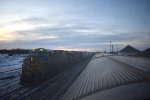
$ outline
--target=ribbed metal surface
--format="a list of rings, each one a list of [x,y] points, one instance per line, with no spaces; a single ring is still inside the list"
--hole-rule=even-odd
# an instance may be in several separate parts
[[[74,83],[69,89],[66,93],[62,99],[65,100],[75,100],[81,98],[85,96],[87,96],[96,92],[99,91],[106,89],[112,88],[118,86],[135,82],[141,81],[146,79],[145,76],[132,68],[130,70],[130,66],[125,65],[114,61],[106,57],[102,57],[98,58],[91,60],[87,66]],[[100,56],[99,54],[98,56]]]
[[[147,59],[135,57],[131,57],[119,56],[110,56],[110,57],[123,62],[131,65],[143,70],[147,72],[150,71],[150,59]]]

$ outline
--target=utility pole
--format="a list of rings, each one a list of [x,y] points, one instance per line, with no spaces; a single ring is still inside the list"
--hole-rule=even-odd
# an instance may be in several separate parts
[[[112,45],[112,53],[113,51],[113,43]]]
[[[110,53],[111,51],[111,42],[113,41],[110,41]]]
[[[118,54],[118,46],[117,48],[117,56]]]

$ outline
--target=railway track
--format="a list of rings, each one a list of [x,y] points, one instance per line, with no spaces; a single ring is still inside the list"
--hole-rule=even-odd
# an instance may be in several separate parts
[[[23,89],[23,87],[22,87],[15,89],[15,90],[5,94],[0,97],[1,100],[7,100],[13,98],[11,96],[19,91]]]
[[[85,67],[86,65],[89,61],[90,60],[86,60],[86,61],[77,65],[73,66],[69,69],[58,75],[52,79],[47,81],[40,86],[36,87],[38,88],[33,89],[27,93],[21,96],[20,99],[26,99],[31,100],[36,99],[41,100],[45,99],[43,100],[54,100],[58,99],[57,100],[61,99],[63,95],[67,90],[69,87],[76,79]]]
[[[0,100],[9,100],[12,94],[14,94],[22,90],[23,88],[20,84],[19,86],[19,81],[20,83],[19,79],[21,71],[21,68],[14,68],[16,69],[11,69],[1,72],[0,73]]]
[[[21,72],[19,71],[15,71],[13,72],[0,74],[0,80],[5,80],[5,78],[8,79],[13,79],[13,77],[11,78],[10,76],[19,76]]]
[[[142,70],[136,66],[134,66],[116,59],[110,56],[106,56],[100,55],[94,57],[93,57],[89,63],[88,64],[89,60],[86,60],[88,61],[83,63],[85,64],[76,65],[72,67],[66,71],[63,72],[51,79],[45,82],[39,86],[30,88],[22,87],[19,83],[19,77],[21,69],[22,68],[18,68],[9,70],[2,72],[0,72],[0,78],[2,81],[6,79],[7,80],[0,84],[0,100],[11,100],[13,99],[18,100],[25,99],[32,100],[30,99],[58,100],[62,99],[66,100],[75,99],[79,99],[86,96],[90,95],[96,92],[101,91],[112,88],[132,83],[147,81],[150,81],[150,76],[143,70]],[[16,78],[12,79],[7,79],[7,78],[12,75],[16,76]],[[88,63],[86,67],[84,66]]]
[[[0,72],[0,74],[5,73],[9,73],[15,71],[21,71],[21,68],[17,68],[15,69],[11,69],[6,71]]]
[[[19,82],[19,79],[14,80],[16,81],[12,80],[11,80],[6,83],[0,85],[0,89],[1,88],[9,86],[13,86],[15,84],[19,84],[20,80]]]
[[[65,73],[64,71],[63,73],[62,73],[59,75],[58,75],[50,80],[46,82],[38,87],[34,87],[29,89],[21,86],[20,84],[18,88],[16,85],[17,84],[19,84],[19,78],[18,81],[12,82],[9,83],[11,84],[8,83],[1,86],[1,87],[5,86],[5,89],[0,92],[0,100],[10,100],[8,99],[12,100],[10,99],[20,100],[20,99],[25,97],[26,99],[26,95],[27,97],[29,93],[31,97],[31,94],[35,94],[33,93],[36,92],[40,89],[41,89],[46,86],[48,85],[46,84],[52,83],[60,79]],[[10,88],[16,88],[11,90],[10,90]],[[4,90],[9,90],[11,91],[6,91]]]
[[[15,70],[11,71],[13,70],[9,71],[8,71],[4,73],[0,73],[0,89],[8,86],[14,83],[16,83],[16,85],[19,81],[19,79],[21,71],[18,69],[19,70]]]
[[[26,88],[22,86],[10,92],[5,94],[0,97],[1,100],[15,100],[13,99],[17,100],[20,100],[20,97],[32,90],[34,88],[29,87],[31,88]]]
[[[85,62],[80,68],[81,69],[73,69],[75,70],[71,71],[75,73],[71,76],[73,77],[70,77],[69,81],[54,95],[52,99],[51,97],[51,100],[61,100],[61,99],[66,91],[67,91],[71,84],[74,82],[84,69],[89,61],[89,60]],[[77,72],[77,70],[78,70],[78,71]]]

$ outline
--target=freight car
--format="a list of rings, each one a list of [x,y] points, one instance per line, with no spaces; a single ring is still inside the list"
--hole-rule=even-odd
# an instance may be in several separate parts
[[[81,52],[74,52],[76,51],[69,52],[61,50],[49,51],[43,48],[37,48],[39,49],[35,49],[31,50],[29,55],[24,61],[22,65],[22,73],[20,79],[21,84],[24,85],[34,85],[39,84],[48,79],[53,77],[59,73],[60,73],[67,69],[71,66],[81,61],[86,57],[88,56],[86,52],[83,56],[83,53]]]

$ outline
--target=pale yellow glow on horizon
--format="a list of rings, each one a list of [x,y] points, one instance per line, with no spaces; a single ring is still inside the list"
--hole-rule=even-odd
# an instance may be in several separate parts
[[[59,50],[72,51],[94,51],[94,49],[89,49],[79,48],[75,48],[63,47],[59,47],[55,49]]]
[[[9,30],[3,29],[5,28],[0,28],[0,41],[8,41],[6,42],[13,40],[14,39],[14,35],[10,33],[12,32]]]
[[[5,35],[4,35],[0,33],[0,41],[8,41],[6,42],[11,41],[15,38],[14,37],[12,34],[5,33]]]

